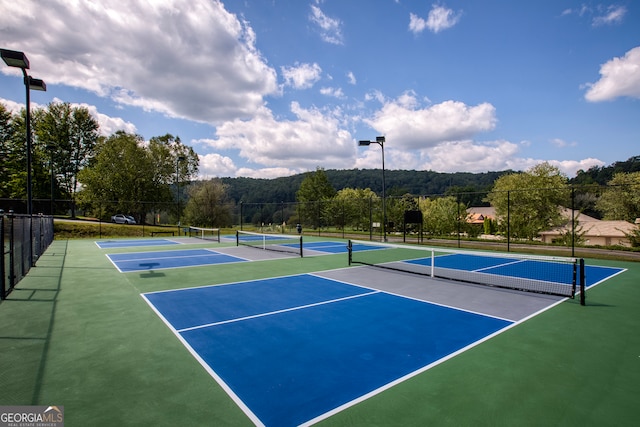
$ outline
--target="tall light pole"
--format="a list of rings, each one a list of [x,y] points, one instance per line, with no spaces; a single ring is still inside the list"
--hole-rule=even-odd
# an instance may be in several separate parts
[[[50,165],[50,213],[52,217],[54,214],[54,178],[53,159],[54,153],[56,146],[52,144],[47,144],[46,148],[50,154],[49,167]]]
[[[387,219],[386,212],[386,197],[385,193],[386,189],[385,178],[385,173],[384,150],[385,136],[378,136],[375,141],[363,140],[359,140],[359,146],[368,146],[373,143],[375,143],[381,146],[382,158],[382,194],[383,214],[382,229],[383,237],[383,241],[387,242],[386,229],[386,223]]]
[[[26,91],[26,139],[27,161],[27,214],[32,216],[32,146],[30,103],[30,89],[37,90],[46,91],[46,85],[43,80],[33,78],[29,76],[26,70],[29,69],[29,62],[26,56],[23,52],[4,49],[0,49],[0,55],[4,61],[8,66],[20,68],[23,74]]]
[[[176,182],[177,186],[178,206],[178,232],[180,236],[181,218],[181,198],[180,189],[179,170],[179,166],[180,162],[184,161],[186,157],[180,156],[179,155],[176,159]]]

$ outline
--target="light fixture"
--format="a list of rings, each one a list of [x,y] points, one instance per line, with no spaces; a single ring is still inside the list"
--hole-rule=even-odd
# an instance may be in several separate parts
[[[385,178],[385,173],[384,150],[384,144],[386,140],[385,136],[378,136],[375,141],[363,140],[359,140],[359,146],[368,146],[373,143],[377,144],[381,146],[382,158],[382,194],[383,212],[382,231],[383,237],[383,241],[387,242],[386,229],[387,216],[386,213],[386,197],[385,193],[386,189]]]
[[[27,161],[27,211],[28,215],[32,215],[32,159],[31,161],[32,151],[31,119],[30,108],[30,90],[46,91],[46,85],[44,81],[29,76],[26,70],[30,68],[29,60],[23,52],[4,49],[0,49],[0,55],[5,63],[9,66],[21,69],[24,77],[24,82],[26,90],[26,139]]]

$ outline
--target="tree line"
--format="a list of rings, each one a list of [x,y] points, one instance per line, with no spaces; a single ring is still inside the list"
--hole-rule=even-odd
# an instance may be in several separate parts
[[[98,123],[85,107],[73,107],[67,103],[55,102],[33,111],[33,199],[72,202],[62,204],[52,203],[51,213],[75,213],[76,207],[85,214],[106,220],[115,213],[133,214],[139,222],[184,223],[202,226],[226,226],[244,222],[256,224],[302,222],[312,227],[329,226],[364,230],[382,222],[391,229],[400,227],[407,211],[421,212],[424,219],[420,225],[436,236],[455,232],[478,233],[478,228],[470,229],[465,216],[469,207],[494,206],[497,216],[496,223],[486,225],[498,233],[507,223],[513,236],[532,240],[540,231],[562,224],[561,208],[571,208],[602,219],[620,219],[631,222],[640,216],[639,186],[640,182],[640,156],[606,166],[578,172],[575,178],[570,179],[546,162],[524,172],[508,171],[480,173],[445,173],[398,170],[385,171],[386,197],[382,204],[382,170],[325,170],[319,167],[316,171],[276,179],[226,178],[198,181],[198,155],[176,136],[168,134],[144,140],[141,136],[120,131],[107,136],[100,135]],[[3,161],[0,167],[0,197],[4,207],[25,199],[26,189],[25,110],[13,115],[0,103],[0,151]]]
[[[574,184],[556,166],[543,162],[523,172],[511,172],[500,175],[489,189],[470,193],[450,187],[441,194],[423,195],[407,193],[388,197],[383,201],[373,189],[345,188],[336,191],[329,179],[329,174],[320,168],[304,177],[297,194],[299,220],[319,228],[326,224],[366,231],[375,222],[383,222],[387,231],[420,231],[430,236],[446,236],[463,233],[472,237],[481,234],[500,234],[518,239],[533,240],[539,236],[540,232],[569,225],[561,234],[561,241],[580,243],[581,229],[576,219],[577,213],[589,211],[599,218],[607,220],[622,220],[634,224],[640,217],[640,172],[615,172],[610,180],[603,185],[595,183],[587,184]],[[484,205],[494,207],[495,216],[479,224],[473,222],[468,208],[482,206],[473,201],[479,198]],[[407,213],[418,212],[421,222],[407,224]],[[627,237],[635,247],[640,243],[640,234],[637,230]],[[626,164],[635,168],[636,161],[630,160]]]
[[[105,136],[100,134],[98,123],[86,107],[75,107],[63,102],[54,102],[32,111],[32,187],[34,200],[47,200],[51,203],[44,209],[42,201],[37,212],[56,213],[56,209],[75,216],[76,207],[87,215],[105,219],[118,212],[133,214],[137,220],[144,222],[150,212],[167,212],[178,221],[186,204],[174,203],[182,188],[198,175],[198,156],[192,148],[184,145],[179,138],[169,134],[151,138],[147,143],[141,136],[121,131]],[[3,159],[0,168],[0,197],[6,210],[12,209],[19,214],[27,193],[26,112],[24,108],[18,113],[12,113],[0,103],[0,153]]]

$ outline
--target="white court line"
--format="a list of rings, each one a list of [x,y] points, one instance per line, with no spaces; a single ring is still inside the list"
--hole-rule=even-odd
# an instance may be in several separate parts
[[[365,296],[369,296],[374,294],[381,293],[381,291],[373,291],[367,293],[349,296],[331,300],[323,301],[315,303],[268,312],[239,318],[205,324],[182,329],[177,330],[178,333],[194,330],[236,322],[278,314],[293,311],[295,311],[307,308],[348,300]]]

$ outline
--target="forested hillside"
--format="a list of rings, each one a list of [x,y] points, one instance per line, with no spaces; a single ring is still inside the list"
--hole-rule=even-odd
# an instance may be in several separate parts
[[[440,173],[427,171],[385,170],[386,192],[388,196],[396,196],[408,193],[416,195],[425,195],[442,194],[460,191],[467,192],[484,191],[490,189],[496,179],[502,175],[512,171],[480,173]],[[223,183],[228,185],[228,196],[236,202],[242,201],[246,203],[279,202],[292,202],[296,200],[296,194],[306,174],[299,174],[294,176],[271,179],[239,178],[222,178]],[[354,169],[352,170],[326,170],[325,172],[332,186],[337,190],[345,188],[369,188],[378,194],[382,194],[382,171],[378,169]]]
[[[451,194],[458,192],[484,192],[491,189],[496,179],[505,174],[514,172],[509,170],[497,172],[475,173],[441,173],[430,171],[400,170],[385,170],[386,192],[388,196],[397,196],[409,193],[415,195]],[[271,179],[241,178],[222,178],[223,183],[228,185],[228,196],[236,202],[255,203],[280,202],[296,202],[296,194],[306,174],[299,174],[293,176]],[[344,188],[369,188],[378,194],[382,194],[382,171],[378,169],[354,169],[350,170],[324,170],[333,188],[338,191]],[[618,161],[608,166],[594,167],[584,171],[579,171],[575,177],[569,180],[569,184],[580,185],[593,184],[606,185],[612,178],[615,173],[623,172],[627,173],[640,171],[640,156],[634,156],[625,161]]]
[[[640,156],[634,156],[625,161],[621,161],[615,162],[609,166],[597,167],[593,167],[585,171],[578,171],[576,177],[570,180],[570,184],[581,185],[595,184],[606,185],[611,180],[616,173],[630,173],[640,171]]]

